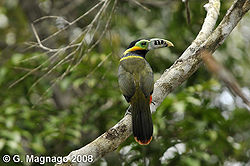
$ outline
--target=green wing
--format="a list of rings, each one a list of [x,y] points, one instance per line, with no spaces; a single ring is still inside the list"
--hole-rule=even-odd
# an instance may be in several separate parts
[[[152,94],[154,86],[154,83],[153,72],[149,64],[146,61],[146,65],[144,69],[144,70],[141,71],[140,76],[140,87],[145,96],[146,97],[150,96]]]
[[[118,71],[118,80],[120,88],[123,94],[127,101],[128,102],[130,102],[131,96],[132,98],[135,93],[136,87],[134,81],[133,75],[125,70],[120,64]]]

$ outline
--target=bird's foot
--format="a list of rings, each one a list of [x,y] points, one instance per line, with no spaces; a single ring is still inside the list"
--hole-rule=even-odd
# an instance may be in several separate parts
[[[127,115],[131,115],[132,114],[131,111],[131,107],[130,105],[126,111],[125,116]]]

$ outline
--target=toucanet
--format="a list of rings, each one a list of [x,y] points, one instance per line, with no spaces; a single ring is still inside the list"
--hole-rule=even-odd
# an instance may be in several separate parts
[[[130,44],[121,57],[118,72],[118,80],[120,88],[127,102],[131,104],[132,124],[133,135],[135,139],[138,143],[142,145],[146,145],[150,143],[152,139],[153,131],[153,126],[150,108],[151,103],[154,84],[153,72],[149,64],[146,60],[145,57],[148,51],[154,49],[173,46],[171,42],[164,39],[155,38],[151,39],[142,39],[131,42]]]

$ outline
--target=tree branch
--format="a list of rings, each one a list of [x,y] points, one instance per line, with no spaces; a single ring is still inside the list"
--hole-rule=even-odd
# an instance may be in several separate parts
[[[154,104],[151,104],[151,110],[154,112],[159,105],[160,105],[167,95],[191,76],[199,67],[202,63],[201,53],[204,51],[214,52],[224,41],[241,19],[245,13],[249,10],[250,6],[249,0],[239,0],[235,1],[217,28],[213,31],[215,24],[219,14],[220,4],[220,0],[209,0],[209,3],[204,6],[207,11],[207,14],[205,19],[201,30],[196,38],[188,48],[184,52],[179,59],[177,59],[173,65],[163,73],[159,80],[157,80],[154,86],[153,101]],[[76,163],[71,161],[75,156],[82,155],[92,155],[94,162],[106,154],[110,152],[115,150],[124,140],[132,134],[132,128],[131,115],[127,115],[122,119],[116,125],[87,145],[78,150],[73,151],[66,157],[69,159],[68,163],[64,163],[59,165],[67,165],[82,166],[89,165],[92,163]]]
[[[162,102],[170,92],[171,92],[193,74],[198,68],[200,63],[201,63],[201,59],[193,56],[201,47],[202,43],[204,43],[209,36],[211,34],[217,20],[219,14],[220,6],[220,1],[218,0],[209,0],[209,4],[203,5],[207,12],[207,14],[201,29],[195,40],[192,43],[184,52],[181,56],[181,57],[177,59],[173,65],[163,73],[159,80],[157,80],[154,86],[153,101],[155,105],[151,105],[151,109],[153,112],[157,110],[156,109]]]
[[[210,52],[203,52],[201,56],[208,70],[213,73],[221,80],[222,80],[229,89],[234,95],[238,95],[242,100],[248,107],[247,107],[250,111],[250,101],[247,96],[243,93],[240,87],[240,86],[232,74],[221,64],[215,60],[215,59]]]

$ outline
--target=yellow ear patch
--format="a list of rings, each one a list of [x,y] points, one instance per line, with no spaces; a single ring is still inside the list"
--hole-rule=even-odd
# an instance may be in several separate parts
[[[138,46],[133,46],[133,47],[126,50],[123,54],[124,55],[125,55],[130,52],[133,51],[140,50],[144,50],[144,49]]]

